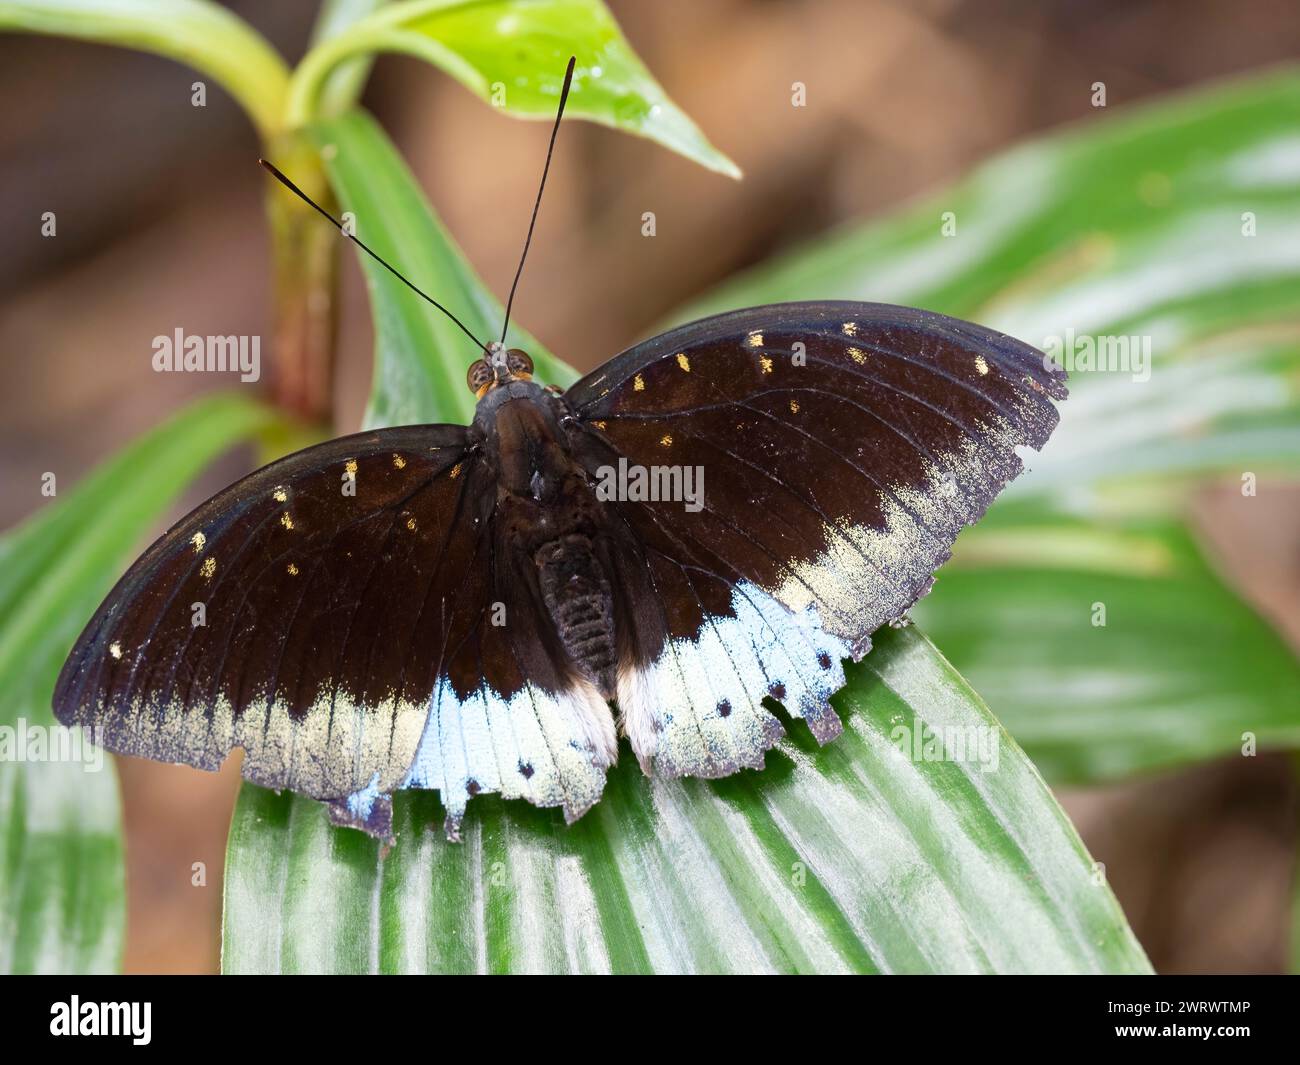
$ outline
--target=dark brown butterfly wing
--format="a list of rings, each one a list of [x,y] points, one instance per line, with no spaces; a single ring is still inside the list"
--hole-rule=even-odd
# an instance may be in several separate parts
[[[115,586],[73,649],[58,681],[53,705],[61,722],[87,725],[110,750],[214,770],[234,747],[245,748],[244,776],[262,785],[293,790],[331,803],[335,819],[388,836],[390,792],[405,785],[442,788],[454,826],[469,794],[494,789],[579,813],[599,796],[604,773],[568,703],[552,705],[566,686],[533,635],[541,626],[497,584],[491,558],[495,481],[470,447],[464,426],[412,426],[360,434],[313,447],[257,471],[200,506],[156,542]],[[526,699],[552,702],[526,720],[502,720],[502,707]],[[505,630],[484,628],[498,599],[523,620]],[[478,698],[491,707],[495,732],[473,713]],[[529,664],[528,684],[517,661]]]
[[[299,452],[254,473],[209,500],[175,525],[132,566],[104,602],[73,649],[56,686],[54,706],[61,721],[92,726],[110,750],[214,770],[236,745],[245,749],[244,775],[258,783],[337,802],[372,785],[385,792],[400,784],[416,748],[427,716],[427,696],[440,649],[437,581],[465,523],[465,496],[466,432],[461,426],[397,428],[347,437]],[[390,684],[408,655],[407,679],[399,689]],[[420,610],[426,589],[433,597],[433,610]]]
[[[929,589],[959,530],[982,515],[994,496],[1022,469],[1017,447],[1042,447],[1059,419],[1052,400],[1065,398],[1064,376],[1031,347],[993,331],[928,312],[876,304],[831,302],[775,305],[730,313],[681,327],[628,350],[571,387],[565,398],[591,435],[580,451],[593,478],[621,457],[638,466],[703,470],[703,506],[694,512],[681,501],[615,502],[620,521],[646,552],[642,594],[658,603],[658,617],[642,608],[637,632],[627,641],[618,697],[625,728],[641,756],[663,772],[718,776],[760,761],[780,731],[760,704],[770,694],[806,720],[823,743],[841,729],[827,697],[844,682],[840,659],[865,655],[874,629],[898,617]]]

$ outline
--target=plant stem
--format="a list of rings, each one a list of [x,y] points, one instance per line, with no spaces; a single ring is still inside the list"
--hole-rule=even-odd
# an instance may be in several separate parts
[[[335,300],[338,273],[335,232],[306,204],[271,182],[266,194],[272,236],[275,310],[273,371],[269,385],[276,405],[314,423],[328,422],[331,416],[337,318]],[[333,200],[318,152],[301,134],[288,134],[276,140],[270,155],[301,188],[328,208]]]
[[[373,64],[373,56],[364,56],[339,64],[330,74],[318,94],[318,111],[323,116],[331,116],[339,113],[356,103],[367,80]],[[313,29],[310,46],[314,47],[322,42],[347,33],[352,26],[384,7],[387,0],[322,0]]]
[[[426,27],[417,32],[403,30],[402,23],[465,4],[466,0],[427,0],[423,3],[400,4],[381,9],[340,35],[323,40],[309,51],[295,70],[290,80],[285,113],[288,129],[302,128],[317,116],[321,87],[334,69],[346,59],[382,52],[398,52],[421,58],[446,72],[481,94],[484,90],[484,78],[481,72],[459,55],[430,36]]]

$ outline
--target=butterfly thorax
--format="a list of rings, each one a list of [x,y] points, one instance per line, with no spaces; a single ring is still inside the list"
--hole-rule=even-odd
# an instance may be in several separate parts
[[[562,402],[531,382],[517,382],[489,393],[480,403],[475,424],[485,432],[485,448],[497,474],[496,520],[507,549],[521,564],[532,568],[540,595],[557,635],[572,664],[607,698],[614,697],[617,658],[612,587],[600,551],[604,518],[586,474],[574,458],[559,419],[563,412]]]

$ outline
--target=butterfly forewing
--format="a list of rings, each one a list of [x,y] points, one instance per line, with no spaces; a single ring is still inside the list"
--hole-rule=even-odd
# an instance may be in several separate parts
[[[628,731],[650,730],[656,755],[695,775],[716,775],[760,758],[772,735],[758,702],[767,694],[783,702],[825,741],[840,729],[827,697],[844,681],[839,659],[865,654],[872,630],[899,616],[927,590],[961,528],[979,517],[1003,485],[1021,470],[1018,446],[1042,447],[1058,420],[1052,399],[1064,398],[1063,376],[1034,349],[1002,334],[927,312],[882,305],[838,302],[755,308],[693,323],[632,348],[572,387],[566,398],[593,435],[582,456],[593,476],[621,459],[641,467],[691,469],[703,484],[702,505],[687,507],[680,498],[614,503],[622,522],[646,551],[648,591],[662,603],[661,652],[645,654],[657,641],[642,635],[639,651],[630,650],[620,701]]]
[[[441,602],[454,575],[447,562],[475,527],[465,500],[466,432],[463,427],[429,426],[386,430],[335,440],[272,464],[227,489],[180,521],[130,568],[89,624],[70,656],[56,687],[55,708],[61,720],[95,726],[105,745],[114,751],[215,769],[234,746],[245,747],[244,775],[269,787],[288,787],[316,798],[338,800],[372,785],[387,791],[403,778],[422,732],[441,643]]]

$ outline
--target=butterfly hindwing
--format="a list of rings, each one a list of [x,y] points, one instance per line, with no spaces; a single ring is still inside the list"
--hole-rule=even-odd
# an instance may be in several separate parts
[[[616,758],[613,718],[603,698],[565,661],[538,593],[536,569],[530,558],[517,556],[494,513],[484,521],[466,556],[454,564],[462,577],[448,601],[441,669],[433,685],[429,720],[404,786],[439,789],[446,807],[448,834],[455,837],[468,800],[479,793],[498,792],[506,798],[523,798],[541,807],[561,807],[569,822],[584,814],[602,795],[606,769]],[[495,484],[483,469],[473,495],[495,497]]]
[[[828,696],[844,682],[839,660],[865,655],[874,629],[898,617],[929,589],[955,538],[1021,469],[1018,446],[1042,447],[1058,420],[1052,400],[1064,398],[1063,376],[1034,349],[1002,334],[928,312],[876,304],[832,302],[754,308],[692,323],[631,348],[573,386],[565,398],[589,433],[581,458],[596,481],[618,462],[648,470],[662,484],[703,488],[698,498],[615,502],[621,522],[646,551],[646,589],[662,606],[660,639],[643,633],[620,674],[620,710],[634,746],[664,772],[714,776],[757,761],[779,733],[758,704],[769,695],[806,720],[823,743],[840,730]]]

